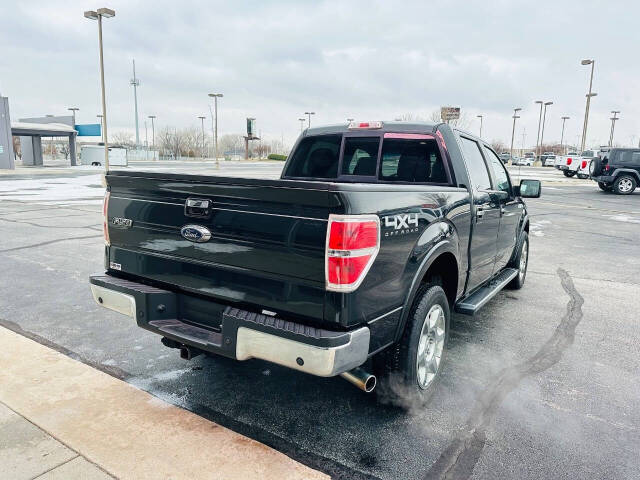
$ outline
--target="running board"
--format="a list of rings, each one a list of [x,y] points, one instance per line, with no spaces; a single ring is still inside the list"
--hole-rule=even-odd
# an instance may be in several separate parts
[[[483,306],[505,287],[510,281],[518,275],[519,270],[514,268],[506,268],[495,277],[472,294],[458,301],[455,306],[455,311],[462,314],[473,315]]]

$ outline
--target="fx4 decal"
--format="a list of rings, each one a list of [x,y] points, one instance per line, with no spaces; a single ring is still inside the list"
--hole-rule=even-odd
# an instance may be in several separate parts
[[[383,217],[384,223],[384,227],[393,227],[393,230],[385,231],[384,236],[386,237],[416,232],[418,231],[418,215],[414,213],[412,214],[402,214]]]

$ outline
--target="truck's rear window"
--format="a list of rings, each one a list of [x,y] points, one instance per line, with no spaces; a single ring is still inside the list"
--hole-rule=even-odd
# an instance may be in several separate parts
[[[289,163],[285,176],[291,177],[310,178],[337,178],[338,172],[338,164],[342,135],[320,135],[303,138],[299,143]]]
[[[287,178],[340,179],[347,181],[364,181],[356,177],[377,177],[379,181],[411,183],[448,183],[448,176],[436,139],[423,135],[410,138],[399,138],[397,133],[393,139],[380,136],[344,136],[344,153],[340,160],[341,143],[343,136],[339,134],[311,136],[302,139],[293,153],[283,177]],[[381,156],[379,153],[382,140]]]

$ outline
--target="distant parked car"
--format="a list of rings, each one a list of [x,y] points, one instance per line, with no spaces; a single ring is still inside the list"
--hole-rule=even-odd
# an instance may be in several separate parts
[[[514,165],[525,166],[532,166],[534,161],[533,155],[528,157],[527,156],[523,157],[514,157],[514,161],[513,163]]]
[[[509,161],[510,157],[510,153],[508,152],[504,152],[499,155],[500,160],[504,163],[506,163]]]
[[[535,156],[534,152],[526,152],[524,155],[524,159],[528,161],[530,160],[530,165],[534,165],[533,164],[535,161]]]
[[[554,167],[556,160],[556,155],[551,153],[552,154],[546,154],[544,155],[543,166],[547,167],[548,166]]]

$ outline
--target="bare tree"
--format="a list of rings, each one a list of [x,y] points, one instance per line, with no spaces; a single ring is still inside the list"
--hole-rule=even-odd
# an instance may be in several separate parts
[[[133,146],[134,144],[133,135],[126,131],[118,131],[111,135],[109,141],[111,144],[125,146]]]
[[[499,154],[505,152],[507,149],[507,147],[502,140],[495,139],[490,142],[491,147]]]

